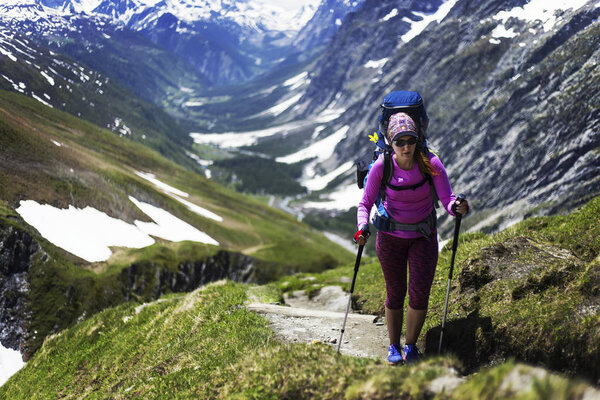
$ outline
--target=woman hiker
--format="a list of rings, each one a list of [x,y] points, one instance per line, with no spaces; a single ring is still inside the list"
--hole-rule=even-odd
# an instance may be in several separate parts
[[[390,182],[381,193],[384,207],[393,220],[385,226],[379,226],[376,241],[376,251],[383,271],[386,287],[385,313],[390,344],[388,352],[388,360],[391,365],[404,361],[408,363],[416,361],[420,355],[416,344],[425,320],[430,292],[438,259],[438,247],[434,201],[430,184],[422,184],[430,176],[437,195],[447,212],[453,215],[467,213],[469,206],[467,201],[458,202],[453,192],[445,169],[438,157],[429,151],[419,140],[419,130],[423,128],[416,125],[408,114],[398,113],[390,116],[387,133],[393,147],[393,169]],[[384,157],[380,156],[370,171],[363,196],[358,206],[357,218],[358,230],[354,238],[359,245],[365,245],[369,236],[368,221],[371,209],[379,195],[384,167]],[[406,342],[403,350],[400,343],[403,320],[404,301],[407,290],[407,263],[408,267],[408,287],[409,301],[406,317]],[[408,186],[410,190],[397,190],[403,186]]]

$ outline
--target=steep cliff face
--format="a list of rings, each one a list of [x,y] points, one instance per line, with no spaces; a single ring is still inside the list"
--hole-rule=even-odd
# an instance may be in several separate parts
[[[0,230],[0,342],[5,347],[20,350],[21,345],[26,327],[26,322],[31,315],[27,308],[27,294],[29,290],[29,284],[28,271],[35,254],[41,251],[40,247],[27,232],[20,231],[12,226],[8,226]]]
[[[137,298],[156,299],[168,292],[188,292],[208,283],[223,279],[227,279],[239,282],[246,282],[253,281],[255,272],[254,259],[239,253],[232,253],[221,250],[214,255],[202,260],[189,261],[181,263],[174,269],[166,268],[158,262],[136,263],[121,271],[118,281],[122,284],[126,301]]]
[[[167,293],[190,291],[205,284],[223,279],[228,279],[239,282],[256,281],[256,261],[251,257],[222,250],[202,259],[185,261],[176,266],[169,266],[159,261],[135,262],[116,274],[98,275],[73,265],[52,250],[50,256],[29,232],[11,224],[1,223],[0,228],[0,341],[4,347],[21,351],[25,359],[29,359],[42,344],[46,336],[71,326],[75,322],[111,306],[130,301],[151,301]]]

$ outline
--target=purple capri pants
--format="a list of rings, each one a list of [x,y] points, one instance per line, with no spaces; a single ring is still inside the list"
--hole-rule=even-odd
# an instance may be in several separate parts
[[[427,310],[431,286],[433,281],[438,258],[438,252],[437,231],[432,231],[429,240],[423,237],[412,239],[404,239],[381,232],[377,232],[376,245],[376,251],[381,264],[386,285],[387,295],[385,305],[388,309],[403,309],[407,288],[407,263],[409,279],[408,285],[409,297],[409,306],[416,310]]]

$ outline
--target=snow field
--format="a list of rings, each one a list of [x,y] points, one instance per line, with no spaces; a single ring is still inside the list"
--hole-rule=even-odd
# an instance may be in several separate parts
[[[386,64],[389,59],[390,58],[382,58],[384,59],[376,60],[371,60],[367,62],[364,66],[366,68],[380,69],[381,68]]]
[[[289,90],[292,91],[296,89],[304,84],[309,82],[308,73],[309,72],[304,71],[298,75],[293,77],[289,79],[284,82],[283,86],[290,86]]]
[[[288,123],[256,131],[217,133],[203,133],[193,132],[189,134],[197,144],[206,144],[216,146],[222,148],[238,148],[257,144],[258,140],[264,138],[291,131],[300,128],[309,124],[318,123],[316,124],[326,123],[336,119],[346,111],[345,109],[328,108],[315,117],[310,120],[298,121]]]
[[[200,231],[191,225],[175,217],[166,211],[158,207],[145,203],[141,202],[130,196],[129,199],[141,210],[155,222],[150,222],[135,221],[135,224],[138,229],[148,235],[151,235],[175,242],[188,240],[215,245],[220,245],[217,241],[213,239],[205,233]]]
[[[19,351],[14,350],[6,348],[0,344],[0,386],[2,386],[8,379],[22,368],[25,364]]]
[[[219,222],[223,221],[222,217],[208,210],[190,202],[181,198],[182,197],[189,197],[188,193],[181,191],[156,179],[155,175],[153,174],[136,171],[135,174],[149,181],[154,184],[157,188],[161,189],[164,193],[175,199],[186,206],[190,210],[201,216],[215,220]]]
[[[562,18],[556,15],[558,11],[571,9],[575,12],[588,3],[588,0],[531,0],[530,2],[521,7],[516,7],[507,11],[501,11],[492,18],[501,22],[492,32],[491,38],[488,40],[492,44],[501,44],[500,38],[513,38],[519,35],[512,29],[506,29],[505,24],[511,18],[516,18],[528,22],[541,21],[544,32],[548,32],[555,28]],[[536,34],[535,30],[529,29],[530,33]],[[518,45],[524,47],[523,42]],[[596,7],[600,4],[599,2]]]
[[[458,0],[446,0],[438,9],[435,13],[428,15],[424,13],[420,13],[414,12],[413,14],[422,19],[418,21],[414,21],[405,17],[404,16],[403,21],[410,23],[411,27],[408,32],[401,36],[401,40],[406,43],[408,42],[420,34],[430,23],[435,22],[440,23],[454,6]]]
[[[344,126],[331,135],[314,143],[308,147],[287,156],[277,158],[276,161],[290,164],[293,163],[312,158],[316,158],[322,161],[328,159],[333,155],[336,146],[341,140],[345,138],[349,129],[349,126]]]
[[[312,191],[316,191],[324,189],[326,186],[336,178],[348,171],[354,167],[354,162],[350,161],[343,164],[334,170],[327,174],[322,176],[315,176],[311,179],[306,180],[301,183],[308,189]]]
[[[89,262],[105,261],[112,255],[111,246],[119,247],[140,248],[152,245],[155,241],[150,235],[172,241],[181,241],[188,240],[215,245],[220,245],[217,241],[193,226],[158,207],[140,201],[130,196],[129,200],[154,221],[152,222],[134,221],[134,224],[130,224],[91,207],[80,209],[71,206],[67,209],[59,209],[47,204],[43,205],[31,200],[22,201],[16,210],[26,222],[36,228],[42,236],[57,246]],[[152,183],[166,194],[180,202],[193,212],[204,217],[222,222],[224,218],[185,199],[190,195],[158,180],[152,173],[135,172],[138,176]]]
[[[335,191],[327,195],[329,197],[324,201],[314,201],[305,203],[304,208],[310,208],[328,210],[336,210],[345,211],[353,207],[357,206],[362,196],[363,192],[354,182],[347,185],[341,186]]]

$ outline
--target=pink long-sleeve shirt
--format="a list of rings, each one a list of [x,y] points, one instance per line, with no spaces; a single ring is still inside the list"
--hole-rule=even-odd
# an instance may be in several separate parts
[[[389,215],[400,223],[413,224],[424,220],[432,211],[434,207],[429,183],[425,183],[415,190],[395,191],[386,186],[385,193],[386,197],[383,204]],[[384,167],[384,158],[382,154],[372,166],[362,198],[358,206],[357,219],[358,227],[368,224],[371,210],[378,196]],[[451,208],[456,199],[454,194],[445,169],[438,157],[429,152],[429,158],[432,165],[437,174],[433,176],[433,183],[440,201],[449,214],[454,215]],[[396,186],[410,186],[420,183],[424,178],[416,162],[411,170],[407,171],[400,168],[394,161],[393,173],[390,183]],[[417,238],[421,236],[418,232],[410,231],[393,231],[387,233],[402,238]]]

